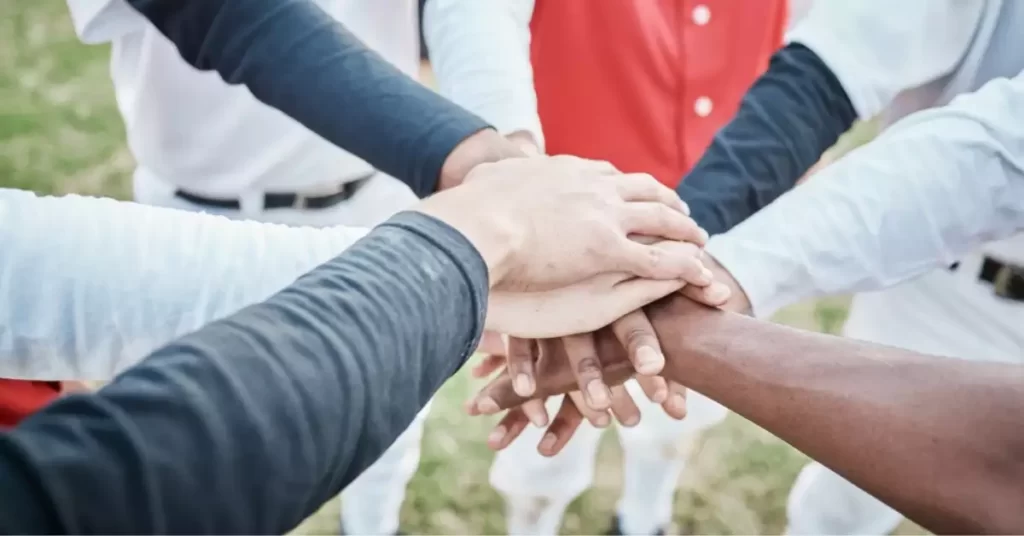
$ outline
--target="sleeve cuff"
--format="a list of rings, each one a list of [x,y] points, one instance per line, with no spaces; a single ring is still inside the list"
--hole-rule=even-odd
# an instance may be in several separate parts
[[[466,343],[460,355],[459,368],[467,361],[479,344],[485,325],[490,284],[487,266],[480,254],[462,233],[441,220],[417,211],[402,211],[381,225],[398,228],[415,234],[444,253],[458,270],[460,278],[468,291],[469,312],[470,322],[463,322]],[[454,288],[450,289],[453,299],[459,299],[459,292]]]

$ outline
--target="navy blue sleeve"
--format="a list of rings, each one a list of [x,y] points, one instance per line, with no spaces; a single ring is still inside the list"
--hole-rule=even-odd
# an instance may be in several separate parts
[[[475,347],[483,328],[488,286],[487,268],[475,249],[459,232],[428,216],[407,211],[380,226],[338,258],[318,268],[267,301],[212,324],[161,349],[98,392],[63,398],[0,437],[0,533],[205,534],[286,533],[346,486],[389,447],[439,387],[462,365]]]
[[[744,97],[735,118],[719,132],[706,152],[677,188],[679,194],[690,206],[694,219],[712,235],[728,231],[790,189],[852,125],[858,116],[838,79],[817,55],[803,45],[791,44],[774,54],[767,72],[760,77]]]
[[[175,44],[184,60],[200,70],[215,70],[229,84],[244,84],[257,99],[285,113],[325,139],[361,157],[380,170],[403,181],[422,198],[434,192],[444,160],[463,139],[490,125],[408,77],[367,47],[311,0],[126,0]]]

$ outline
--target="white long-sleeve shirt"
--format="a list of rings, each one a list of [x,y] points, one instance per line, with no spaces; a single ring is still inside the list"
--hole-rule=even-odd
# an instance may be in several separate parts
[[[235,220],[98,198],[76,197],[38,197],[26,191],[0,189],[0,377],[43,380],[108,379],[166,342],[266,298],[293,282],[297,277],[337,255],[367,232],[361,228],[299,228]]]
[[[441,94],[490,122],[503,135],[519,131],[531,134],[542,151],[544,147],[544,138],[537,109],[537,100],[530,57],[530,24],[536,0],[428,0],[424,12],[424,37],[431,54],[431,65],[437,76],[438,89]]]
[[[881,289],[892,286],[958,260],[985,243],[1024,231],[1024,73],[1013,79],[995,79],[976,92],[956,98],[946,107],[915,113],[889,128],[877,139],[819,172],[811,182],[790,192],[727,233],[712,238],[706,248],[736,279],[750,300],[755,316],[768,316],[781,307],[816,296]]]

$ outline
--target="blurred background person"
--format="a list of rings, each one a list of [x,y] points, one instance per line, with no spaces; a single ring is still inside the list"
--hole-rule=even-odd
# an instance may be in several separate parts
[[[441,92],[498,127],[529,151],[576,155],[609,161],[624,171],[647,172],[673,187],[702,155],[717,130],[732,118],[746,90],[766,68],[773,52],[781,45],[789,14],[787,1],[732,2],[691,0],[633,0],[614,2],[574,2],[558,0],[509,0],[501,3],[475,2],[476,10],[464,9],[465,0],[427,0],[424,5],[424,34]],[[674,494],[691,445],[701,432],[725,419],[725,408],[693,392],[684,410],[678,396],[682,388],[674,384],[662,406],[648,399],[635,381],[626,387],[641,408],[643,417],[636,427],[619,427],[619,437],[624,453],[624,483],[615,518],[610,522],[610,534],[658,534],[667,529],[671,519]],[[586,423],[560,455],[546,459],[535,451],[543,430],[535,427],[495,458],[490,483],[505,497],[508,531],[514,534],[557,534],[566,506],[591,485],[601,429]]]

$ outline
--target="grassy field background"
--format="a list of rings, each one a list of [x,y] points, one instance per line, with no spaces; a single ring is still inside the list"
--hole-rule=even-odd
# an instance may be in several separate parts
[[[81,193],[127,198],[133,161],[125,145],[123,127],[117,112],[108,75],[108,47],[80,45],[73,32],[62,0],[8,0],[0,3],[0,185],[51,193]],[[733,416],[709,433],[694,452],[676,498],[675,530],[687,533],[749,534],[780,532],[785,524],[785,499],[789,487],[806,459],[787,445],[740,418]],[[504,524],[501,500],[486,482],[492,456],[482,441],[492,422],[464,417],[459,403],[472,391],[474,383],[461,374],[440,392],[427,426],[421,467],[410,485],[403,513],[403,530],[412,533],[443,534],[503,533]],[[609,433],[600,451],[597,484],[570,507],[562,531],[568,534],[595,534],[606,530],[620,486],[620,455],[617,442]],[[792,307],[779,315],[778,320],[791,325],[835,333],[846,317],[846,299],[831,299]],[[306,534],[332,534],[338,531],[338,503],[334,500],[295,531]],[[900,532],[919,533],[918,529],[907,524]]]

